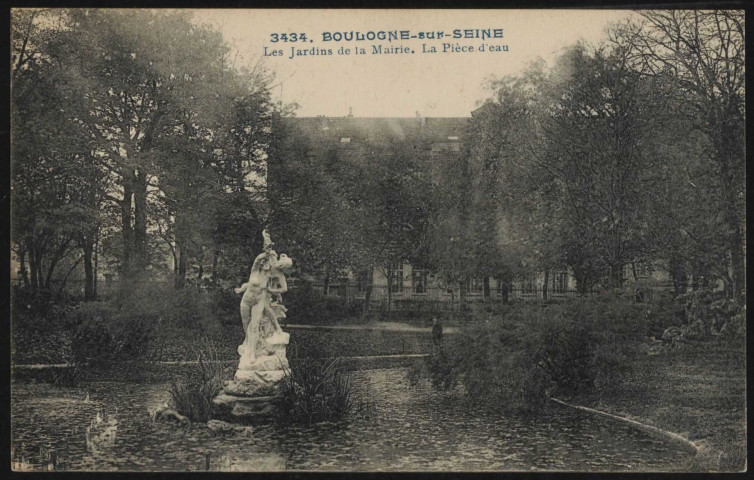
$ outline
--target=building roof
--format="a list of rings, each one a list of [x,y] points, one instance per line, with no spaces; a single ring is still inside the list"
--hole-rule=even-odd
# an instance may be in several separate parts
[[[317,138],[321,139],[330,138],[353,138],[365,141],[378,141],[390,138],[404,138],[410,135],[419,134],[426,139],[436,142],[440,141],[457,140],[463,133],[469,118],[465,117],[415,117],[409,118],[391,117],[320,117],[294,117],[289,120],[310,138]]]

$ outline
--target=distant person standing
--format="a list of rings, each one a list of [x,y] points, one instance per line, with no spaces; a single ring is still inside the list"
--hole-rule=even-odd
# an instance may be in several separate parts
[[[441,324],[438,320],[436,316],[432,318],[433,325],[432,332],[433,342],[435,349],[439,349],[442,347],[443,339],[442,340],[443,332],[443,328]]]

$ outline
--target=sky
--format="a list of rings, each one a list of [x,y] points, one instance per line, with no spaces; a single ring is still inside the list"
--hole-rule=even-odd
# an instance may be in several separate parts
[[[518,73],[538,57],[550,62],[563,48],[580,40],[596,42],[604,38],[607,25],[627,19],[633,13],[622,10],[251,10],[211,9],[194,12],[195,21],[216,26],[233,48],[236,64],[251,68],[259,64],[275,74],[273,97],[286,103],[296,102],[300,107],[295,114],[300,117],[323,115],[337,117],[346,115],[351,111],[355,117],[414,117],[417,113],[425,117],[465,117],[491,93],[486,87],[491,79]],[[412,36],[421,32],[442,31],[450,34],[457,29],[503,29],[502,38],[473,39],[410,40],[345,42],[323,41],[323,32],[369,32],[408,30]],[[308,37],[306,42],[271,42],[273,33],[304,33]],[[407,54],[371,54],[372,44],[399,47],[416,52]],[[299,56],[290,59],[292,48],[309,49],[333,49],[333,55]],[[443,43],[475,48],[474,52],[441,52]],[[508,52],[476,51],[482,43],[508,47]],[[438,49],[438,53],[421,53],[423,43]],[[356,45],[366,49],[367,55],[353,55]],[[351,55],[337,55],[339,47],[352,49]],[[264,56],[266,46],[268,53],[280,49],[282,56]]]

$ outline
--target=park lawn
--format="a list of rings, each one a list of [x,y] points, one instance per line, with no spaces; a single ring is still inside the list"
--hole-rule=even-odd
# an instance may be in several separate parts
[[[699,453],[686,468],[692,471],[743,471],[746,467],[746,356],[743,342],[712,341],[685,345],[656,355],[643,354],[634,360],[633,371],[625,380],[622,388],[610,395],[596,396],[577,396],[569,400],[574,403],[598,409],[680,434],[700,446]]]

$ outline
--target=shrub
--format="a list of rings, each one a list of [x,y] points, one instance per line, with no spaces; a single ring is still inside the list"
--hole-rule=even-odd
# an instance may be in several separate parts
[[[194,422],[206,422],[211,418],[213,409],[212,400],[221,392],[226,380],[230,379],[229,371],[219,357],[217,347],[205,337],[198,346],[194,347],[197,358],[196,366],[189,368],[185,374],[175,377],[170,385],[169,390],[171,398],[172,408],[180,414],[185,416]]]
[[[458,381],[473,399],[498,408],[517,410],[535,410],[543,406],[547,396],[580,394],[605,394],[620,387],[622,377],[630,369],[630,362],[625,361],[645,339],[648,330],[646,316],[642,308],[615,297],[578,299],[558,304],[546,305],[518,305],[510,307],[500,314],[491,315],[481,310],[475,312],[478,321],[464,328],[453,344],[446,344],[442,352],[433,354],[425,364],[424,371],[438,387],[451,389]]]
[[[678,303],[685,312],[685,322],[690,325],[699,325],[704,337],[708,337],[713,334],[717,334],[727,328],[726,326],[730,321],[736,322],[737,315],[741,312],[742,305],[732,299],[725,297],[723,292],[715,292],[707,290],[700,290],[681,295],[677,299]]]
[[[340,358],[316,360],[293,361],[282,384],[281,393],[281,406],[286,414],[285,419],[290,422],[310,424],[323,421],[337,421],[351,413],[363,409],[365,404],[355,401],[352,396],[352,385]]]
[[[241,298],[241,295],[235,293],[232,287],[230,288],[215,288],[210,290],[209,293],[211,299],[211,303],[216,311],[222,312],[226,317],[232,314],[235,321],[238,314],[239,306]]]
[[[210,330],[215,326],[219,325],[219,321],[215,318],[215,313],[216,309],[211,295],[206,291],[198,287],[192,286],[176,290],[168,297],[170,302],[166,302],[171,308],[164,312],[165,320],[172,326],[194,330],[206,331]]]
[[[91,302],[81,304],[71,312],[72,321],[75,327],[71,344],[71,351],[73,359],[78,365],[87,365],[94,368],[108,368],[128,362],[145,358],[150,350],[150,341],[153,335],[154,319],[119,308],[114,304],[99,302]]]
[[[678,305],[678,303],[671,298],[666,296],[659,296],[653,301],[647,303],[644,307],[644,311],[648,331],[648,335],[660,339],[667,328],[672,327],[678,327],[684,323],[685,315],[683,307]]]

